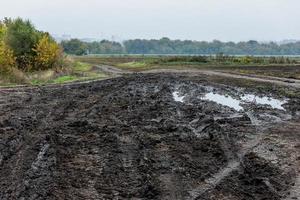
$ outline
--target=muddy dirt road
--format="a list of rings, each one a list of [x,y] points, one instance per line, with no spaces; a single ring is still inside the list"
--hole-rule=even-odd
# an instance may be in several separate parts
[[[274,95],[266,90],[264,94],[245,88],[220,84],[211,81],[205,74],[195,76],[171,73],[155,74],[131,74],[113,79],[72,85],[17,89],[0,91],[0,199],[160,199],[246,200],[259,199],[299,199],[300,153],[300,98],[290,99]],[[217,103],[221,99],[224,104]]]
[[[226,71],[216,70],[207,70],[187,69],[183,69],[179,70],[175,69],[156,69],[152,70],[148,70],[139,72],[140,73],[185,73],[189,75],[194,75],[196,76],[200,74],[203,74],[211,76],[219,76],[228,78],[243,79],[260,82],[271,83],[283,86],[291,87],[300,88],[300,80],[289,78],[281,78],[277,77],[265,76],[250,74],[248,75],[235,73]],[[112,66],[102,65],[98,65],[100,66],[96,66],[97,68],[105,73],[107,73],[114,76],[114,77],[119,76],[126,74],[130,74],[135,73],[129,70],[123,70],[119,68]]]

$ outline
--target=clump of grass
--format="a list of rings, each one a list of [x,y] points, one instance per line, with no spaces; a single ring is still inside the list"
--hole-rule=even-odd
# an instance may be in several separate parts
[[[77,77],[70,75],[64,75],[66,76],[61,76],[51,81],[51,83],[60,84],[64,83],[71,82],[77,79]]]
[[[29,83],[29,79],[24,72],[16,68],[12,68],[10,72],[5,74],[0,74],[0,80],[1,85],[12,85],[25,84]]]
[[[89,71],[93,68],[92,67],[90,64],[80,62],[76,62],[74,66],[74,71],[80,72],[84,72]]]
[[[148,66],[149,65],[145,62],[139,62],[141,61],[135,62],[134,61],[132,62],[118,64],[119,67],[126,68],[144,68]]]
[[[34,79],[30,81],[32,85],[40,85],[44,83],[44,82],[37,79]]]

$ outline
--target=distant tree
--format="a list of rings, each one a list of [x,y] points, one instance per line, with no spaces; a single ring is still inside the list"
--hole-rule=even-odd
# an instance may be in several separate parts
[[[148,40],[137,39],[124,41],[123,44],[106,40],[99,42],[90,42],[92,43],[85,42],[75,39],[68,41],[63,41],[62,44],[66,53],[78,55],[84,55],[87,51],[92,54],[118,54],[122,53],[137,54],[215,54],[222,53],[225,55],[300,55],[300,42],[288,44],[280,45],[273,42],[269,43],[260,43],[254,40],[243,42],[233,43],[235,42],[223,42],[216,40],[209,42],[204,41],[178,40],[171,40],[168,38],[164,38],[157,40],[154,39]]]
[[[86,43],[81,41],[78,39],[72,39],[69,41],[62,41],[61,45],[66,53],[76,55],[83,55],[87,53],[88,48]]]

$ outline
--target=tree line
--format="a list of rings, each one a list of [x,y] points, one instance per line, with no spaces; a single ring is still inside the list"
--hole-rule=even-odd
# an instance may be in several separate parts
[[[68,41],[64,41],[61,43],[66,53],[75,55],[94,54],[217,54],[221,53],[229,55],[300,55],[300,42],[284,44],[280,45],[274,42],[264,43],[260,43],[253,40],[245,42],[223,42],[216,40],[210,42],[202,41],[180,40],[171,40],[168,38],[163,38],[158,40],[153,39],[149,40],[136,39],[132,40],[127,40],[122,43],[105,40],[98,42],[84,42],[77,39],[72,39]]]

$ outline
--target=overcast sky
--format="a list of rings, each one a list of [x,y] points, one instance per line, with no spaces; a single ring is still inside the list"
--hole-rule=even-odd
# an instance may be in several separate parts
[[[174,39],[209,40],[218,39],[224,41],[237,41],[254,39],[261,41],[292,39],[300,39],[300,0],[0,0],[0,18],[7,17],[20,17],[30,19],[38,28],[51,33],[60,35],[65,34],[69,34],[74,37],[87,38],[100,38],[103,36],[107,36],[115,35],[123,39],[142,38],[160,38],[165,36]]]

